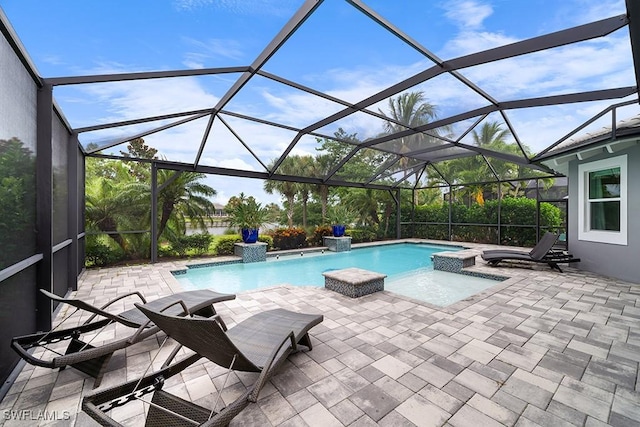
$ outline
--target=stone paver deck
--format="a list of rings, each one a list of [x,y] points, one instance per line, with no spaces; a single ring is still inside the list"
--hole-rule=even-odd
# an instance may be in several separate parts
[[[640,285],[566,268],[563,275],[538,264],[529,268],[490,268],[479,258],[473,271],[511,277],[488,290],[444,309],[384,291],[354,299],[320,288],[283,286],[237,294],[237,299],[215,306],[230,326],[256,312],[278,307],[324,315],[324,322],[310,331],[314,350],[294,355],[263,389],[258,402],[248,406],[231,425],[286,426],[546,426],[640,426],[640,382],[637,371],[640,360]],[[98,425],[80,410],[81,396],[92,389],[93,380],[73,369],[58,371],[26,365],[0,405],[0,425],[65,425],[86,426]],[[178,290],[169,272],[185,263],[163,263],[88,271],[83,274],[77,296],[98,303],[136,288],[151,299]],[[221,391],[223,401],[233,398],[256,378],[255,374],[233,373],[222,391],[225,371],[206,361],[180,374],[168,389],[203,406],[211,406]],[[157,352],[159,336],[115,354],[101,387],[139,377]],[[126,425],[142,425],[143,404],[112,414]],[[40,410],[66,420],[17,421],[15,414],[38,414]],[[121,330],[104,333],[119,336]],[[479,253],[483,246],[471,245]]]

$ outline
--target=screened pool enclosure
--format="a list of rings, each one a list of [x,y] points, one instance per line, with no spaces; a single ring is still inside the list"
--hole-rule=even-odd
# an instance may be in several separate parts
[[[49,67],[46,57],[34,43],[36,32],[46,33],[50,30],[13,20],[19,1],[0,10],[0,268],[0,343],[8,343],[10,337],[50,328],[53,306],[36,291],[45,288],[61,295],[75,288],[85,257],[85,168],[89,158],[137,165],[149,173],[148,212],[159,213],[158,193],[185,172],[200,172],[217,180],[213,187],[226,180],[271,181],[305,183],[324,188],[346,187],[381,192],[392,200],[392,227],[387,237],[420,237],[460,241],[478,231],[488,243],[507,244],[524,228],[538,236],[545,226],[537,209],[522,223],[505,217],[503,202],[514,196],[531,199],[536,209],[545,201],[557,206],[566,218],[566,179],[549,165],[537,161],[551,149],[639,114],[637,64],[640,59],[640,4],[631,0],[616,3],[603,17],[577,10],[548,18],[544,27],[527,27],[527,7],[519,2],[501,3],[500,8],[520,10],[521,22],[512,22],[509,28],[491,28],[489,22],[463,45],[463,33],[441,23],[437,17],[455,18],[456,9],[444,10],[433,2],[413,2],[406,6],[379,0],[298,1],[251,29],[246,19],[235,34],[218,34],[210,21],[211,39],[222,38],[233,48],[233,40],[251,35],[254,44],[242,54],[180,62],[161,53],[150,65],[113,57],[110,65],[100,68],[79,61],[70,45],[59,50],[67,63],[75,63],[66,74],[43,75],[37,70]],[[149,214],[148,228],[117,231],[140,235],[148,244],[149,261],[157,261],[160,214]],[[457,205],[475,206],[482,200],[495,206],[489,221],[457,216]],[[0,378],[6,379],[19,360],[6,345],[0,345]],[[151,158],[140,158],[126,148],[130,141],[141,138],[158,152]],[[427,194],[442,201],[438,215],[418,210]],[[120,51],[136,55],[136,49],[150,49],[147,41],[119,46]],[[315,167],[297,167],[292,158],[312,157]],[[420,32],[429,21],[438,37]],[[502,36],[471,44],[489,33]],[[203,24],[191,10],[194,26]],[[61,23],[51,19],[51,32]],[[348,59],[358,65],[345,67]],[[127,10],[105,12],[127,14]]]

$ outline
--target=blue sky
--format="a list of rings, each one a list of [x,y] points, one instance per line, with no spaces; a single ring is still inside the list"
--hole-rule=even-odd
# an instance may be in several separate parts
[[[302,4],[302,0],[192,0],[80,1],[0,0],[2,8],[42,76],[49,77],[249,65]],[[342,0],[325,0],[316,12],[266,64],[262,69],[351,102],[358,102],[388,86],[429,67],[434,64],[364,16],[359,10]],[[368,0],[366,4],[413,39],[444,60],[625,13],[624,0],[440,0]],[[627,29],[604,38],[460,71],[500,101],[514,99],[635,85]],[[214,106],[239,75],[223,75],[55,88],[54,97],[72,126],[79,127]],[[343,107],[258,76],[224,109],[302,128]],[[523,142],[537,153],[611,103],[605,102],[516,111],[509,116]],[[418,86],[443,117],[486,105],[484,100],[446,74]],[[216,122],[201,164],[250,170],[264,170],[224,126]],[[144,139],[169,160],[193,162],[206,121],[199,120]],[[296,133],[231,118],[227,121],[265,164],[277,157]],[[242,190],[264,202],[279,201],[279,197],[262,193],[262,181],[212,177],[207,180],[218,191],[221,204]],[[331,135],[339,126],[364,138],[381,132],[382,122],[361,112],[329,126],[321,131]],[[83,144],[131,135],[157,124],[80,135]],[[305,136],[293,151],[299,154],[315,154],[315,139]],[[386,110],[386,101],[372,107],[372,111]]]

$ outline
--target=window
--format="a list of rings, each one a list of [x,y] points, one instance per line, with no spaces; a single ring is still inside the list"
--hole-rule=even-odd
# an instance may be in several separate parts
[[[623,245],[627,245],[627,155],[578,165],[579,219],[578,217],[578,239],[582,240]]]

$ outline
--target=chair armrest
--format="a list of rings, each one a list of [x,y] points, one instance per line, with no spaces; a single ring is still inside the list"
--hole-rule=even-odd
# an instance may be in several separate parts
[[[129,338],[129,342],[134,343],[138,341],[140,335],[146,330],[148,326],[151,322],[148,318],[147,321],[140,325],[134,334]],[[190,315],[189,310],[183,300],[178,300],[167,305],[160,310],[161,313],[166,310],[175,305],[181,305],[186,315]],[[142,305],[138,303],[133,304],[138,308]]]
[[[20,356],[23,359],[32,365],[37,366],[48,368],[56,368],[54,361],[47,361],[35,357],[30,353],[23,348],[19,343],[14,340],[11,341],[11,346]]]
[[[101,307],[99,309],[103,311],[111,305],[116,302],[130,296],[136,295],[139,297],[143,304],[146,303],[146,300],[142,294],[138,291],[134,291],[129,293],[120,296],[110,301]],[[89,323],[99,314],[95,313],[89,317],[85,322],[85,323]]]

